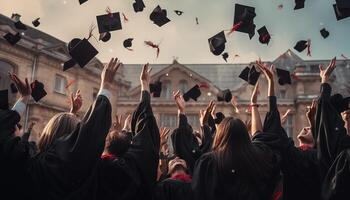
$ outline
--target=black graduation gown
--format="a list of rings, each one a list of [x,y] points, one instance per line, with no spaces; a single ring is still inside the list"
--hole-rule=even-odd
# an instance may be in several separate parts
[[[341,116],[330,102],[331,90],[331,86],[326,83],[321,85],[321,96],[319,99],[316,117],[316,121],[314,134],[314,138],[316,138],[317,154],[320,164],[321,179],[323,179],[322,188],[322,199],[349,199],[350,194],[349,190],[350,180],[350,138],[347,134],[347,131],[344,126],[344,122]]]
[[[26,189],[26,199],[47,199],[51,200],[67,198],[85,182],[88,176],[97,165],[104,147],[105,139],[111,125],[111,106],[109,100],[105,97],[100,95],[73,132],[61,138],[57,139],[47,151],[42,152],[31,158],[28,149],[28,143],[23,141],[17,137],[10,137],[0,142],[3,155],[5,155],[5,161],[7,169],[5,180],[7,183],[8,179],[12,179],[13,185],[7,185],[11,189],[5,192],[13,197],[10,199],[23,199],[24,189]]]
[[[31,157],[32,156],[36,155],[36,154],[38,150],[36,143],[36,142],[33,141],[29,142],[29,138],[31,134],[31,131],[27,131],[26,133],[25,131],[21,138],[22,141],[28,142],[29,146],[28,145],[29,149],[29,153]]]
[[[169,178],[168,178],[157,184],[155,191],[155,199],[158,200],[191,200],[193,199],[193,195],[190,182],[185,182],[180,180],[176,180]]]
[[[265,131],[274,132],[278,134],[280,138],[272,138],[268,140],[265,140],[265,144],[276,151],[279,151],[281,156],[281,168],[283,175],[283,199],[288,200],[303,199],[307,200],[314,199],[320,199],[320,181],[316,151],[315,149],[306,151],[301,150],[295,146],[293,140],[289,138],[281,125],[280,116],[277,105],[277,101],[275,96],[269,97],[269,111],[266,116],[263,129]]]
[[[273,193],[280,177],[279,173],[280,171],[279,165],[280,159],[279,151],[268,147],[267,143],[277,144],[280,140],[279,133],[275,131],[276,127],[276,122],[268,121],[272,124],[266,126],[265,132],[256,133],[252,140],[253,149],[263,157],[267,161],[271,164],[262,177],[256,177],[254,181],[249,181],[244,174],[238,171],[220,172],[225,174],[225,179],[220,181],[218,167],[213,153],[207,153],[201,156],[201,157],[196,163],[192,181],[192,188],[194,192],[194,200],[210,200],[214,199],[225,200],[233,199],[244,200],[268,200],[272,199]],[[262,178],[267,177],[269,178]]]
[[[98,165],[86,182],[70,199],[99,200],[107,200],[116,199],[120,200],[145,199],[145,200],[152,199],[153,193],[153,189],[155,185],[157,176],[157,170],[159,157],[158,153],[160,144],[159,131],[152,110],[150,103],[150,94],[144,90],[142,93],[141,101],[133,115],[131,124],[134,137],[131,145],[126,153],[122,157],[109,159],[101,159]]]
[[[213,138],[210,128],[206,125],[202,126],[203,137],[201,146],[196,137],[193,133],[193,129],[188,123],[186,115],[180,114],[179,117],[179,127],[173,131],[171,135],[171,139],[175,155],[186,161],[190,174],[192,174],[195,163],[200,156],[206,152],[210,151]]]

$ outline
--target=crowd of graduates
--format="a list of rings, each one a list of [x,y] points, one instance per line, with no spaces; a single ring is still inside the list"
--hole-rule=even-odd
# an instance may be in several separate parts
[[[349,199],[350,171],[349,102],[339,94],[332,95],[332,89],[329,83],[330,76],[335,68],[336,58],[332,60],[327,68],[320,66],[320,95],[310,105],[306,114],[310,126],[303,128],[298,136],[300,146],[296,146],[283,127],[284,117],[280,115],[274,89],[275,81],[275,68],[256,60],[256,65],[268,82],[267,96],[269,109],[263,122],[260,117],[258,96],[260,83],[256,84],[251,96],[251,118],[249,123],[243,121],[237,116],[225,116],[217,115],[215,101],[210,101],[206,109],[199,111],[201,129],[196,132],[186,118],[186,103],[179,91],[173,93],[174,104],[178,109],[178,126],[174,131],[164,127],[159,128],[151,107],[150,78],[151,68],[148,64],[144,65],[140,76],[141,88],[140,102],[133,113],[124,119],[120,115],[112,119],[111,94],[119,92],[111,89],[115,74],[122,63],[114,57],[104,68],[101,75],[101,84],[97,99],[90,107],[84,117],[80,118],[76,115],[83,103],[83,95],[79,91],[71,95],[71,111],[57,114],[49,120],[36,143],[27,141],[34,123],[22,134],[18,125],[24,113],[32,91],[27,79],[22,80],[10,72],[9,76],[20,93],[20,97],[12,109],[0,110],[0,183],[1,199],[69,200],[84,199],[113,200],[146,199],[165,200],[171,199],[206,200],[279,200],[322,200]]]

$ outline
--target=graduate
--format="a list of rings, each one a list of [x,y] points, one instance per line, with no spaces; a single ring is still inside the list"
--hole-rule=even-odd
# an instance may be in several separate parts
[[[208,125],[208,121],[212,110],[214,106],[214,102],[210,102],[205,111],[206,112],[201,112],[200,121],[202,132],[200,138],[195,135],[191,125],[188,122],[187,118],[185,114],[185,109],[186,105],[182,95],[181,95],[179,91],[173,93],[174,98],[178,109],[179,126],[172,132],[171,139],[175,155],[182,159],[186,161],[190,174],[192,174],[194,165],[198,158],[203,154],[210,151],[213,138],[211,130]]]
[[[252,132],[254,136],[251,140],[246,126],[244,122],[237,118],[229,117],[225,118],[219,125],[215,135],[211,152],[202,155],[196,163],[192,181],[192,187],[194,194],[194,199],[218,199],[222,200],[227,199],[272,199],[273,197],[275,188],[279,179],[279,153],[269,148],[265,143],[271,141],[277,141],[276,126],[274,121],[264,131],[257,111],[259,106],[256,102],[257,98],[257,85],[252,96],[251,104],[252,110]],[[272,92],[273,84],[269,85],[270,110],[277,110],[276,98]]]
[[[60,113],[54,116],[48,123],[44,129],[38,143],[39,152],[34,157],[30,157],[28,142],[14,136],[16,124],[20,121],[20,117],[23,113],[32,91],[27,79],[23,82],[14,74],[10,74],[10,77],[15,84],[21,96],[12,110],[0,110],[0,125],[1,123],[0,140],[1,178],[0,182],[4,197],[11,197],[11,199],[67,199],[86,182],[88,176],[97,165],[103,149],[106,136],[111,125],[111,121],[110,88],[117,70],[121,64],[117,59],[112,59],[108,65],[106,65],[101,74],[101,85],[98,97],[81,121],[77,119],[75,115],[71,113]]]

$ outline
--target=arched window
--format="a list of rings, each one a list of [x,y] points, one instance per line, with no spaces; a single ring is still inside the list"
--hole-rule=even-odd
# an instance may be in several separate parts
[[[172,96],[172,86],[170,81],[166,80],[167,81],[163,81],[162,84],[162,88],[161,97],[163,98],[170,99]]]
[[[7,90],[11,91],[10,87],[11,83],[11,81],[9,77],[8,76],[8,72],[14,72],[14,69],[12,65],[6,62],[0,60],[0,90],[2,90],[9,89]],[[9,100],[10,102],[15,98],[16,94],[11,94],[13,93],[9,92]]]
[[[179,82],[179,86],[178,87],[181,93],[183,94],[187,92],[188,88],[188,84],[186,80],[182,80]]]

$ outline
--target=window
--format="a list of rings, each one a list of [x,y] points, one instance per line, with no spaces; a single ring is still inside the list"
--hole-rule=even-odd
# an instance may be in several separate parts
[[[285,127],[285,129],[287,133],[288,137],[293,137],[293,115],[289,115],[286,122]]]
[[[93,88],[93,95],[92,93],[93,101],[95,101],[97,97],[97,95],[99,90],[95,88]]]
[[[282,89],[283,90],[280,90],[279,96],[281,99],[285,99],[286,97],[286,90]]]
[[[177,127],[177,115],[175,114],[161,114],[160,117],[160,127],[164,127],[173,128]]]
[[[64,77],[60,75],[56,75],[55,80],[55,84],[54,91],[61,94],[65,94],[65,88],[67,84],[67,79]]]
[[[179,91],[183,94],[187,92],[188,88],[188,84],[186,80],[181,80],[179,83]]]
[[[170,99],[172,96],[172,89],[171,82],[169,81],[163,81],[162,84],[162,88],[161,97],[166,99]]]

